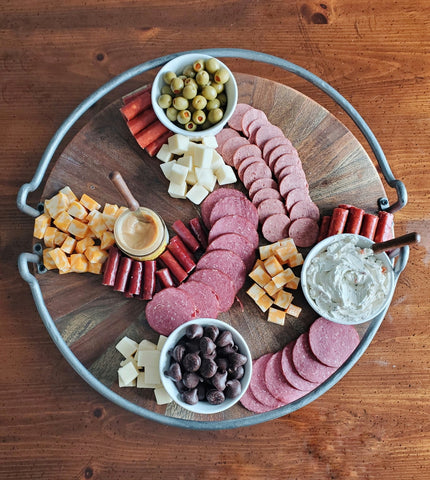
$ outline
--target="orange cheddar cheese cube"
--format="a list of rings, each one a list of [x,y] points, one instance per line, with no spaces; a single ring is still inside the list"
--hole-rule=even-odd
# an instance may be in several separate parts
[[[266,312],[270,307],[273,303],[273,299],[271,299],[267,294],[263,294],[256,302],[256,303],[260,309],[264,312]]]
[[[298,253],[294,254],[289,257],[287,262],[290,267],[295,267],[303,264],[304,260],[302,255],[301,253]]]
[[[272,279],[276,287],[282,288],[285,285],[290,281],[291,281],[296,277],[291,269],[291,268],[287,268],[273,277]]]
[[[75,247],[77,242],[76,239],[70,236],[67,236],[67,237],[62,244],[61,247],[60,247],[63,252],[70,254],[74,251]]]
[[[123,206],[120,206],[115,215],[116,218],[118,218],[123,212],[127,210],[127,207]]]
[[[264,286],[264,289],[267,293],[269,295],[273,298],[275,295],[282,287],[277,287],[272,279]]]
[[[253,270],[254,270],[258,267],[260,266],[261,267],[265,270],[264,267],[264,262],[260,259],[258,258],[255,263],[252,269]]]
[[[114,215],[110,215],[103,213],[103,220],[108,230],[109,230],[112,232],[114,229],[116,218]]]
[[[286,312],[287,314],[297,318],[300,314],[302,309],[299,307],[292,304],[290,304],[286,310]]]
[[[48,252],[55,264],[57,268],[61,271],[68,272],[70,269],[70,263],[68,258],[64,251],[58,247]]]
[[[55,237],[58,230],[57,228],[50,226],[46,228],[43,240],[46,247],[54,247],[56,246],[55,241]]]
[[[115,238],[113,233],[114,232],[106,231],[102,234],[100,248],[104,250],[108,250],[109,248],[115,244]]]
[[[261,260],[264,260],[268,258],[273,255],[275,248],[279,246],[278,242],[275,242],[277,243],[261,246],[259,248],[259,255]]]
[[[97,274],[101,274],[102,272],[103,264],[101,263],[90,263],[89,261],[88,266],[88,270],[86,270],[90,273]]]
[[[91,216],[91,218],[88,223],[88,225],[93,233],[99,238],[100,238],[104,231],[108,230],[107,229],[106,225],[105,225],[102,213],[98,212],[99,211],[94,211],[94,212]]]
[[[300,281],[300,277],[295,276],[292,280],[288,282],[285,286],[287,288],[295,290],[297,289]]]
[[[95,210],[99,210],[102,206],[96,201],[92,198],[86,194],[83,194],[80,200],[80,203],[86,208],[90,211]]]
[[[58,194],[54,196],[50,199],[45,200],[45,209],[50,216],[54,219],[58,217],[61,213],[66,211],[69,205],[69,200],[67,196],[63,193],[59,192]]]
[[[265,294],[265,290],[258,285],[259,284],[254,283],[246,292],[255,302]]]
[[[72,271],[78,273],[84,273],[88,271],[88,265],[89,263],[87,259],[84,254],[78,253],[70,255],[70,266]]]
[[[276,294],[274,298],[274,304],[279,307],[286,310],[291,303],[293,299],[293,295],[291,293],[284,290],[279,290]]]
[[[48,213],[44,213],[40,215],[35,219],[33,235],[36,238],[41,239],[44,237],[46,229],[50,226],[51,222],[51,218]]]
[[[119,208],[118,206],[119,205],[106,203],[103,210],[103,214],[115,216]]]
[[[104,263],[104,262],[108,257],[108,253],[104,250],[101,249],[100,246],[95,245],[87,248],[84,253],[88,260],[92,263]]]
[[[297,249],[294,243],[295,242],[285,242],[285,243],[278,248],[277,248],[275,252],[275,256],[276,256],[282,265],[286,264],[290,258],[291,257],[296,254],[297,254]]]
[[[55,218],[54,223],[55,226],[64,232],[68,232],[68,229],[73,219],[66,211],[63,211]]]
[[[77,242],[75,249],[76,252],[79,253],[84,253],[87,248],[94,245],[95,243],[92,237],[85,237]]]
[[[271,279],[270,275],[266,272],[264,268],[260,266],[257,266],[256,268],[249,273],[249,277],[256,283],[261,287],[265,288],[264,287]]]
[[[58,192],[63,194],[69,199],[69,203],[70,203],[77,200],[77,198],[69,186],[65,186]]]
[[[71,235],[73,235],[77,238],[81,239],[85,237],[88,233],[89,229],[88,225],[75,218],[76,219],[73,219],[69,226],[68,231]]]
[[[64,243],[65,239],[69,236],[67,234],[59,230],[57,230],[55,234],[54,242],[56,246],[60,246]]]
[[[87,209],[80,203],[78,201],[74,201],[72,202],[71,202],[67,211],[68,214],[75,218],[80,219],[78,220],[83,220],[87,217],[88,213]]]
[[[285,319],[286,315],[285,311],[283,311],[273,307],[270,307],[269,310],[267,319],[269,322],[277,324],[283,326],[285,323]]]
[[[274,255],[272,255],[264,261],[264,265],[265,269],[270,276],[272,277],[278,274],[283,271],[283,267]]]
[[[49,256],[49,252],[53,250],[53,248],[44,248],[43,251],[42,255],[43,257],[43,264],[47,270],[50,270],[58,268],[57,267],[54,261],[50,255]]]

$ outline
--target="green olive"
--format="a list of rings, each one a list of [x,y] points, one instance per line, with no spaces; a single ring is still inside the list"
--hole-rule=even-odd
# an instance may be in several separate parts
[[[208,85],[208,84],[210,80],[208,72],[207,72],[204,70],[200,71],[199,71],[196,76],[196,81],[198,85],[203,86]]]
[[[200,127],[200,130],[207,130],[207,129],[212,127],[213,126],[211,122],[207,119],[206,120]]]
[[[224,91],[224,84],[218,83],[217,83],[214,81],[213,80],[210,84],[210,86],[214,88],[216,90],[217,94],[219,94]]]
[[[171,96],[167,94],[162,94],[158,99],[158,104],[161,108],[166,109],[170,107],[172,103],[172,98]]]
[[[217,123],[222,119],[223,115],[223,111],[219,108],[212,110],[209,111],[208,116],[208,120],[213,124]]]
[[[199,72],[203,70],[205,67],[205,63],[203,59],[199,59],[193,63],[192,67],[195,72]]]
[[[172,95],[173,93],[169,85],[164,85],[161,89],[161,93],[162,95],[165,94]]]
[[[217,96],[216,90],[211,86],[207,85],[204,87],[203,88],[201,94],[208,100],[212,100],[216,98]]]
[[[197,88],[193,85],[186,85],[182,91],[182,96],[187,99],[189,100],[193,98],[197,95]]]
[[[185,125],[185,129],[188,131],[195,131],[197,127],[195,123],[191,121],[189,122]]]
[[[191,113],[187,110],[182,110],[178,113],[177,118],[177,122],[184,125],[191,120]]]
[[[196,74],[196,73],[191,65],[185,67],[182,73],[184,73],[182,74],[188,78],[194,78]]]
[[[177,77],[176,77],[171,81],[170,86],[171,89],[174,94],[178,94],[181,93],[181,92],[184,87],[184,82],[181,78]]]
[[[220,102],[218,98],[215,98],[215,99],[208,101],[206,109],[208,110],[212,110],[216,108],[220,108]]]
[[[230,76],[228,71],[224,68],[221,68],[215,72],[214,77],[215,82],[219,83],[224,84],[228,81]]]
[[[218,95],[217,98],[220,102],[221,107],[223,107],[227,105],[227,98],[225,94],[223,93],[222,93]]]
[[[173,107],[169,107],[168,109],[167,107],[166,114],[167,118],[172,122],[175,122],[177,119],[178,111]]]
[[[195,124],[197,125],[201,125],[205,122],[206,118],[206,115],[204,111],[202,110],[196,110],[192,115],[192,119]]]
[[[211,58],[206,61],[206,65],[205,66],[207,71],[212,74],[216,72],[220,67],[220,65],[217,59],[215,58]]]
[[[170,70],[163,75],[163,79],[166,84],[170,85],[171,82],[173,78],[176,78],[176,74]]]
[[[184,86],[190,85],[194,85],[197,89],[198,86],[197,83],[194,78],[189,77],[184,80]]]
[[[207,103],[207,99],[201,95],[197,95],[192,101],[192,104],[194,108],[198,110],[202,110],[206,107]]]
[[[172,103],[174,108],[179,111],[186,110],[188,107],[189,103],[187,99],[181,96],[179,96],[174,98]]]

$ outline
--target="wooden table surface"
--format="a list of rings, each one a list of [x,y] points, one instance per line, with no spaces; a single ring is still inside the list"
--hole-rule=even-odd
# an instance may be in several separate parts
[[[430,479],[429,364],[429,274],[430,188],[429,94],[430,5],[427,0],[331,1],[195,1],[43,0],[0,1],[1,166],[1,253],[4,265],[0,272],[1,313],[0,330],[0,478],[87,479],[186,479]],[[16,209],[16,196],[20,185],[30,181],[49,140],[69,113],[92,92],[118,74],[142,62],[173,52],[212,47],[244,48],[276,55],[310,70],[337,89],[360,112],[380,142],[394,174],[405,183],[409,196],[408,205],[395,215],[396,233],[421,232],[422,244],[411,248],[408,265],[402,274],[391,307],[371,345],[360,360],[336,386],[313,403],[285,417],[258,425],[235,430],[198,432],[164,426],[128,413],[100,396],[77,375],[57,350],[37,313],[29,288],[17,272],[17,255],[31,249],[33,220]],[[282,82],[313,98],[345,123],[370,152],[361,134],[343,111],[324,94],[300,78],[272,66],[243,60],[229,61],[235,71],[250,73]],[[153,71],[118,88],[90,111],[89,116],[121,95],[152,79]],[[31,194],[29,203],[36,206],[41,191]],[[396,200],[392,189],[386,188],[390,201]]]

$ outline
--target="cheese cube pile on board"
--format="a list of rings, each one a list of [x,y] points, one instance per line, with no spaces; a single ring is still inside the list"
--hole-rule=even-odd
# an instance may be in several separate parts
[[[217,142],[214,136],[203,137],[201,144],[196,142],[181,134],[176,134],[168,138],[168,142],[162,146],[156,157],[162,162],[160,166],[165,176],[169,181],[168,194],[174,198],[187,198],[195,204],[199,205],[214,188],[216,184],[223,185],[237,182],[237,178],[231,166],[226,165],[222,157],[216,150]]]
[[[101,274],[102,266],[108,257],[108,250],[115,243],[113,231],[115,220],[126,208],[106,203],[101,212],[101,206],[98,202],[86,194],[82,194],[80,201],[69,187],[65,186],[55,195],[44,202],[44,213],[35,219],[34,230],[34,237],[44,241],[43,258],[43,263],[46,269],[50,270],[57,269],[62,274],[73,272],[80,273],[90,272],[96,274]]]
[[[157,404],[162,405],[172,402],[171,398],[162,385],[159,372],[160,353],[165,341],[168,338],[160,334],[157,344],[145,339],[138,343],[126,336],[122,338],[115,348],[123,355],[124,359],[120,362],[120,366],[118,370],[118,381],[121,388],[127,387],[146,388],[153,389]]]
[[[303,264],[303,258],[302,254],[298,252],[296,247],[292,238],[287,238],[271,244],[259,247],[259,253],[260,257],[256,262],[249,276],[254,282],[251,287],[247,290],[247,294],[254,300],[260,309],[264,312],[268,311],[267,321],[284,326],[287,314],[297,318],[301,312],[301,308],[296,306],[292,302],[294,297],[292,293],[284,289],[296,290],[299,284],[300,278],[296,276],[292,269],[293,268]]]

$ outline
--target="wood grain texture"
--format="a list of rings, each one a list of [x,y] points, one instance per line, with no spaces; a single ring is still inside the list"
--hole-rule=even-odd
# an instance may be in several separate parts
[[[183,35],[191,11],[202,7],[198,1],[117,2],[30,0],[15,2],[0,0],[0,62],[2,154],[0,251],[4,260],[0,275],[1,312],[0,333],[2,340],[0,386],[0,478],[84,479],[167,478],[338,479],[351,478],[412,479],[428,477],[430,452],[428,392],[430,385],[427,323],[430,311],[427,289],[429,253],[429,127],[427,98],[430,85],[428,52],[430,7],[425,0],[392,2],[313,1],[275,2],[221,1],[207,5],[191,35]],[[420,231],[423,243],[411,248],[411,258],[402,276],[390,310],[369,349],[344,379],[316,402],[288,416],[255,427],[219,432],[197,432],[166,427],[123,411],[94,392],[66,363],[49,337],[35,309],[28,286],[18,277],[16,255],[31,248],[32,220],[16,211],[15,202],[18,186],[29,181],[46,146],[60,124],[84,98],[114,76],[146,60],[181,50],[230,46],[252,49],[280,56],[314,72],[342,93],[364,117],[383,147],[395,176],[405,182],[409,195],[408,205],[396,214],[396,232]],[[326,108],[363,140],[345,113],[317,89],[285,71],[254,62],[235,60],[233,70],[279,81],[307,95]],[[118,97],[152,78],[145,74],[123,86],[94,107],[64,142],[62,149],[87,121]],[[31,195],[30,203],[35,206],[43,189]],[[396,197],[387,189],[391,202]]]

